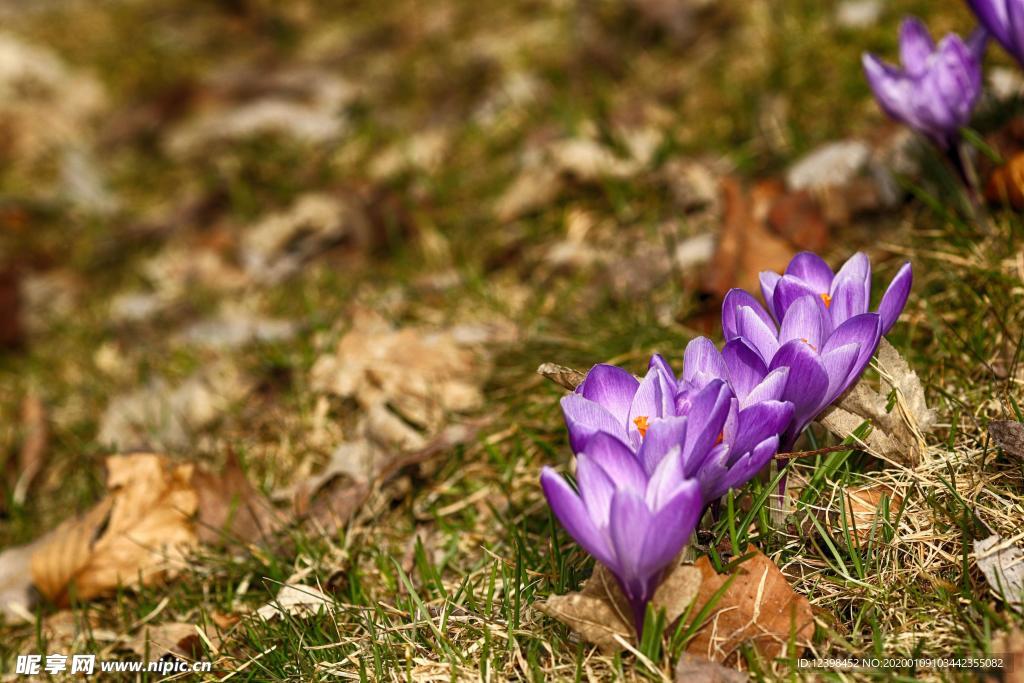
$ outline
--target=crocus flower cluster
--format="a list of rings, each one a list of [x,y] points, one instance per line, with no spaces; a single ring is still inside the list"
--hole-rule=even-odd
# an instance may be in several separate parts
[[[790,450],[805,427],[859,378],[879,343],[901,313],[909,293],[912,278],[910,264],[904,264],[886,290],[876,311],[870,311],[871,271],[867,256],[857,253],[835,273],[819,256],[806,252],[796,256],[783,274],[764,272],[760,278],[767,309],[745,290],[731,290],[723,302],[723,324],[726,342],[720,351],[709,338],[696,338],[686,346],[681,376],[659,355],[653,356],[642,380],[614,365],[595,365],[575,391],[560,401],[576,459],[576,489],[552,469],[545,467],[540,480],[554,514],[578,543],[613,572],[631,605],[638,633],[642,628],[645,611],[665,571],[688,542],[704,510],[734,488],[741,487],[765,467],[779,449]]]
[[[977,31],[966,42],[955,34],[946,35],[936,47],[927,29],[919,19],[911,17],[902,22],[899,38],[900,67],[893,66],[868,53],[863,55],[862,62],[868,81],[881,108],[892,117],[926,136],[942,149],[949,150],[959,140],[960,130],[968,124],[982,90],[982,62],[987,36],[984,30]],[[973,4],[998,5],[1004,0],[978,1]],[[1005,1],[1015,5],[1014,0]]]

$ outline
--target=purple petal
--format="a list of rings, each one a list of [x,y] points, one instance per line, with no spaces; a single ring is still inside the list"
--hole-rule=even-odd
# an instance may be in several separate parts
[[[985,53],[990,35],[988,31],[983,27],[978,27],[971,33],[965,41],[973,57],[980,67],[983,64]]]
[[[722,351],[722,356],[728,368],[729,381],[737,396],[742,400],[750,394],[765,378],[768,372],[767,364],[755,350],[744,340],[739,337],[726,343]]]
[[[756,403],[771,400],[779,400],[783,395],[788,379],[789,368],[783,367],[775,370],[770,373],[756,386],[750,392],[740,403],[740,408],[745,408]]]
[[[727,464],[730,454],[728,444],[722,443],[709,453],[696,476],[700,486],[704,500],[709,503],[718,499],[729,490],[729,469]]]
[[[972,51],[958,35],[950,34],[943,38],[939,46],[935,67],[929,75],[930,79],[949,113],[948,125],[950,134],[956,134],[959,128],[967,125],[970,121],[973,110],[981,91],[981,68]],[[1015,10],[1011,9],[1010,14],[1021,18],[1024,30],[1024,10],[1019,9]]]
[[[899,41],[901,66],[912,76],[919,76],[928,69],[928,59],[935,50],[935,45],[927,29],[921,21],[915,17],[909,17],[901,23]]]
[[[816,299],[821,308],[823,320],[826,313],[825,302],[821,295],[828,292],[818,291],[800,279],[790,275],[786,275],[781,278],[776,287],[774,297],[774,305],[776,313],[784,320],[789,307],[803,297],[810,296]],[[822,330],[827,333],[829,329]]]
[[[652,515],[641,497],[629,491],[619,489],[612,499],[609,532],[610,537],[620,571],[619,578],[629,597],[635,599],[649,598],[646,582],[652,578],[653,573],[643,552],[645,541],[650,532],[665,534],[664,530],[652,528]]]
[[[779,347],[778,333],[774,324],[768,325],[758,316],[752,308],[744,306],[737,311],[737,327],[738,337],[747,341],[759,354],[765,363],[769,363]]]
[[[550,467],[543,467],[541,475],[541,482],[544,493],[555,516],[570,535],[585,550],[614,571],[615,558],[603,535],[591,519],[580,497],[572,489],[562,476]]]
[[[1009,52],[1020,62],[1024,56],[1022,52],[1022,47],[1024,47],[1024,9],[1017,0],[1003,0],[1007,17],[1006,30],[1007,40],[1005,44]],[[988,30],[995,32],[991,28]]]
[[[822,355],[821,361],[829,377],[829,387],[819,409],[823,409],[833,402],[851,383],[850,379],[857,362],[860,349],[860,344],[850,343]]]
[[[870,303],[871,269],[870,262],[865,254],[858,252],[848,259],[837,274],[830,291],[831,301],[828,307],[833,324],[838,325],[854,315],[867,312]]]
[[[685,443],[687,427],[687,417],[671,417],[657,420],[651,423],[636,456],[638,463],[647,477],[651,475],[668,452],[677,447],[681,447]]]
[[[792,419],[794,412],[793,406],[790,402],[768,401],[759,403],[740,411],[736,436],[730,446],[731,452],[737,456],[746,452],[765,439],[773,435],[777,436],[784,431]]]
[[[1009,23],[1009,18],[1007,13],[1006,0],[968,0],[968,4],[980,22],[1011,54],[1015,54],[1014,43],[1010,38]]]
[[[626,425],[630,406],[639,387],[639,382],[632,374],[621,368],[606,364],[594,365],[576,391],[578,394],[601,405],[619,421],[624,429]]]
[[[700,487],[696,481],[688,480],[678,485],[673,495],[656,510],[651,524],[655,532],[648,534],[642,552],[647,564],[652,570],[659,572],[669,565],[687,543],[696,527],[704,507]]]
[[[688,473],[692,473],[721,436],[733,395],[726,383],[718,381],[711,383],[697,394],[693,399],[688,418],[689,422],[682,456]]]
[[[783,442],[788,445],[815,416],[829,386],[828,375],[821,363],[819,356],[800,340],[794,340],[782,345],[771,366],[772,370],[781,367],[789,367],[789,376],[786,390],[783,397],[794,405],[794,416],[790,427],[784,435]]]
[[[779,319],[774,310],[774,291],[779,279],[783,276],[772,271],[762,271],[759,276],[761,289],[764,300],[776,323]]]
[[[616,485],[604,470],[585,454],[581,453],[577,457],[576,478],[580,494],[589,517],[599,529],[608,526],[612,498],[617,489]]]
[[[638,448],[642,440],[640,428],[644,422],[648,423],[655,418],[662,416],[664,408],[664,394],[661,373],[655,369],[651,369],[640,384],[629,410],[626,428],[631,443],[634,448]]]
[[[866,313],[851,318],[839,326],[825,343],[821,353],[826,354],[848,344],[854,343],[859,345],[859,354],[856,362],[850,372],[850,376],[845,385],[839,389],[839,393],[843,392],[857,380],[877,349],[881,333],[881,319],[879,315],[874,313]]]
[[[878,309],[881,320],[882,335],[887,334],[899,317],[907,301],[912,284],[913,277],[911,265],[908,261],[901,267],[884,294]]]
[[[800,279],[810,287],[820,293],[829,291],[834,277],[833,272],[826,262],[819,255],[805,251],[794,256],[785,271],[785,275],[790,275]]]
[[[771,329],[776,328],[773,320],[756,299],[745,290],[734,288],[727,293],[723,301],[722,312],[723,333],[727,341],[739,336],[739,319],[741,309],[748,308],[763,322],[765,327]]]
[[[824,328],[821,301],[818,297],[804,296],[792,304],[786,312],[779,334],[779,343],[785,343],[795,339],[800,340],[809,345],[812,349],[817,350],[822,347]]]
[[[658,510],[663,503],[671,498],[679,486],[686,481],[684,466],[681,454],[681,448],[677,445],[662,458],[651,476],[644,496],[646,503],[651,510]]]
[[[877,101],[883,110],[892,118],[910,125],[915,128],[920,125],[912,111],[913,84],[907,76],[893,67],[883,62],[874,55],[865,52],[862,57],[862,63],[868,82]]]
[[[668,380],[673,384],[678,380],[670,365],[664,357],[659,354],[653,354],[649,362],[649,369],[656,369]]]
[[[588,440],[597,432],[604,432],[626,439],[626,431],[623,425],[607,410],[597,403],[589,400],[577,394],[571,394],[562,398],[560,402],[569,434],[571,448],[576,453],[583,451]]]
[[[740,488],[765,468],[774,455],[779,451],[779,436],[773,435],[758,444],[750,451],[742,455],[730,466],[726,475],[721,482],[721,488],[718,497],[725,494],[731,488]]]
[[[727,377],[727,367],[721,354],[713,342],[705,337],[696,337],[688,343],[684,352],[683,381],[693,383],[698,373],[707,376],[723,378]]]
[[[647,485],[647,476],[638,459],[638,455],[634,455],[630,448],[619,439],[603,432],[599,432],[589,439],[583,452],[593,464],[599,466],[618,487],[627,488],[640,492],[644,491]]]

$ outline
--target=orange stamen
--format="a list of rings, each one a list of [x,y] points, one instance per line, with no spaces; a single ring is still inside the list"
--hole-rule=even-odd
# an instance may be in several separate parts
[[[806,338],[801,338],[801,341],[810,347],[812,350],[817,351],[817,350],[814,345],[810,344],[808,339]]]
[[[644,438],[649,427],[648,420],[648,416],[637,416],[633,421],[639,431],[641,438]]]
[[[724,441],[724,431],[722,431],[717,437],[717,438],[714,445],[716,445],[716,446],[720,444]]]
[[[824,303],[827,309],[829,309],[831,304],[832,298],[828,293],[822,293],[818,296],[820,296]]]

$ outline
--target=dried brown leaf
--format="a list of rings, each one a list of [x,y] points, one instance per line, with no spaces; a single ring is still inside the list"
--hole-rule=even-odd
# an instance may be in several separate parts
[[[606,652],[612,652],[622,648],[621,639],[627,641],[636,635],[632,623],[630,606],[613,575],[602,564],[597,564],[591,578],[587,580],[580,592],[551,596],[537,607],[541,612],[564,623],[586,641],[596,645]],[[680,563],[676,565],[659,586],[652,601],[654,608],[665,610],[666,624],[671,624],[683,614],[696,597],[701,587],[701,572],[693,565]]]
[[[109,593],[119,586],[150,585],[164,580],[175,573],[184,555],[198,542],[191,520],[199,501],[191,485],[193,465],[175,464],[156,454],[113,455],[107,459],[109,495],[83,515],[66,521],[54,530],[31,555],[31,573],[34,584],[41,593],[57,604],[66,604],[72,587],[78,599],[87,599]]]
[[[1006,454],[1018,459],[1024,459],[1024,424],[1016,421],[995,420],[989,423],[989,432],[993,440]]]
[[[985,539],[974,541],[975,559],[991,588],[1007,603],[1018,605],[1024,604],[1024,550],[1008,541],[998,534],[994,534]]]
[[[934,414],[927,406],[924,390],[919,378],[893,346],[884,337],[879,344],[877,360],[881,378],[879,391],[874,390],[862,379],[819,418],[819,422],[839,437],[848,438],[866,419],[872,423],[872,431],[865,440],[868,449],[912,467],[920,462],[926,451],[925,435],[934,424]],[[887,410],[890,393],[895,392],[896,401],[891,411]]]
[[[809,645],[814,629],[813,616],[808,599],[794,592],[785,577],[774,563],[754,546],[748,546],[747,553],[753,555],[735,570],[736,576],[715,604],[713,612],[687,647],[687,652],[724,664],[736,663],[738,648],[744,643],[750,642],[763,658],[772,659],[784,655],[790,641],[795,641],[798,649]],[[729,580],[730,576],[716,573],[707,557],[701,557],[695,565],[702,573],[701,599],[704,604]]]
[[[581,384],[585,377],[585,374],[575,369],[553,363],[544,363],[537,368],[537,373],[558,385],[568,390],[573,391]]]
[[[198,540],[203,543],[253,543],[264,539],[281,526],[281,520],[275,513],[270,503],[249,481],[236,455],[231,452],[222,471],[216,474],[196,469],[190,481],[198,500],[198,512],[195,523]]]
[[[845,523],[855,543],[867,543],[873,536],[876,540],[882,535],[879,527],[883,522],[884,518],[881,513],[883,501],[888,500],[890,518],[894,518],[904,499],[890,487],[884,484],[873,484],[860,487],[846,489],[843,495],[845,503]],[[840,537],[843,533],[843,513],[836,511],[829,518],[829,525],[833,534]]]
[[[756,289],[760,272],[766,270],[783,271],[796,250],[785,240],[771,232],[765,225],[767,209],[776,193],[769,185],[762,185],[753,193],[748,193],[735,178],[726,176],[721,182],[723,220],[715,253],[704,277],[702,289],[720,299],[733,287]]]

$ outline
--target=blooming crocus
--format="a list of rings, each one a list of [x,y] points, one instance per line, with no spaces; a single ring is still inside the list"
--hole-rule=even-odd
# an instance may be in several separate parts
[[[981,24],[1020,64],[1024,65],[1024,0],[968,0],[968,4]]]
[[[771,315],[748,293],[739,289],[730,290],[723,303],[723,328],[726,339],[743,349],[744,370],[754,378],[766,377],[779,368],[788,368],[787,384],[780,398],[793,403],[793,419],[781,435],[781,447],[789,451],[806,426],[859,378],[877,348],[881,336],[890,329],[905,305],[912,277],[909,263],[903,266],[883,296],[878,312],[868,312],[870,301],[870,265],[865,254],[856,254],[834,275],[825,262],[815,255],[807,252],[795,256],[784,274],[762,273],[762,290]]]
[[[565,529],[579,544],[612,572],[630,603],[637,634],[641,635],[647,603],[652,599],[663,574],[689,540],[705,506],[698,482],[684,476],[687,461],[706,459],[711,452],[724,449],[698,440],[686,443],[687,422],[684,417],[681,429],[683,445],[674,445],[652,469],[646,468],[622,441],[606,433],[595,434],[587,442],[586,451],[577,454],[576,469],[578,493],[553,469],[545,466],[541,475],[542,486],[553,512]],[[699,431],[700,425],[694,422],[694,431]]]
[[[573,452],[586,452],[590,441],[598,434],[614,437],[649,471],[653,471],[666,453],[680,445],[685,453],[706,454],[707,460],[691,455],[686,458],[685,475],[699,482],[706,502],[711,503],[728,491],[745,483],[771,459],[778,447],[778,435],[791,420],[793,407],[777,399],[785,388],[786,368],[760,379],[760,387],[750,387],[744,382],[737,383],[745,392],[739,398],[724,374],[703,366],[702,351],[711,341],[704,339],[702,343],[694,344],[682,379],[678,379],[666,360],[656,354],[652,359],[647,374],[641,382],[624,370],[610,365],[595,365],[575,393],[561,399]]]
[[[959,130],[968,124],[982,89],[981,61],[987,36],[984,31],[977,32],[966,42],[955,34],[946,35],[937,46],[920,20],[910,17],[903,21],[900,29],[899,44],[901,68],[889,65],[870,53],[863,54],[862,63],[870,86],[879,104],[887,114],[928,137],[943,149],[950,149],[959,138]],[[991,0],[990,5],[1002,4],[1002,0]]]

